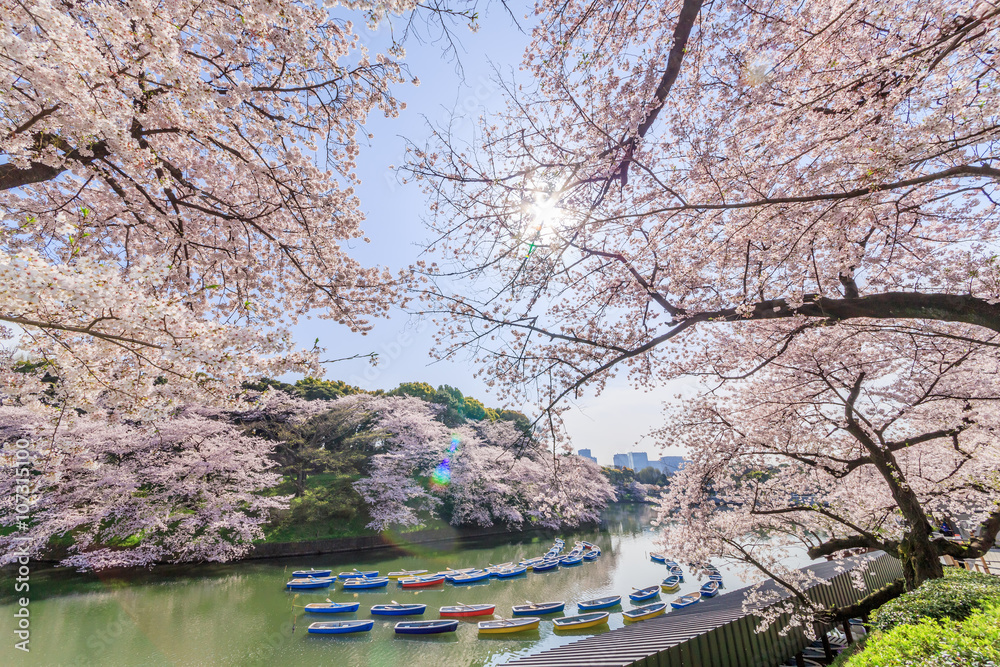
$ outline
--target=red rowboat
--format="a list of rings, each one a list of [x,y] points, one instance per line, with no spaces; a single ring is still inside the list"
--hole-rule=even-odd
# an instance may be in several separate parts
[[[456,606],[449,606],[441,607],[439,611],[442,618],[468,617],[493,615],[495,611],[495,604],[460,605]]]
[[[436,575],[429,575],[431,576],[416,577],[400,579],[398,581],[402,588],[417,588],[434,586],[442,583],[446,580],[444,576]]]

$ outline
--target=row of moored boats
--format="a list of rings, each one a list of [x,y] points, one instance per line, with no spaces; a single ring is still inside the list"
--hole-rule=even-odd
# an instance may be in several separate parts
[[[446,581],[458,585],[495,578],[502,579],[524,575],[528,570],[543,571],[560,566],[573,566],[600,556],[600,548],[588,542],[580,542],[564,556],[564,540],[557,539],[550,550],[541,557],[479,569],[448,570],[432,574],[424,570],[390,572],[382,578],[377,571],[354,570],[333,575],[331,570],[294,571],[295,578],[286,585],[288,589],[329,587],[334,581],[342,581],[344,589],[385,587],[393,579],[403,588],[422,588],[442,584]],[[535,603],[527,600],[525,605],[514,605],[511,611],[512,618],[482,620],[477,625],[480,634],[507,634],[537,629],[545,616],[565,611],[566,601]],[[457,631],[458,619],[496,615],[496,604],[458,604],[439,608],[439,620],[399,621],[394,627],[396,634],[437,634]],[[612,608],[620,605],[622,597],[617,595],[576,603],[578,615],[551,619],[556,630],[572,630],[596,627],[608,622]],[[659,585],[636,590],[628,596],[633,604],[651,600],[661,592],[675,592],[683,581],[683,572],[677,563],[658,558],[653,559],[666,564],[670,573]],[[345,634],[371,631],[374,619],[312,623],[307,631],[314,634]],[[705,566],[710,580],[696,593],[680,597],[669,604],[675,608],[681,608],[717,594],[722,577],[713,566]],[[427,604],[393,602],[372,606],[368,609],[372,616],[414,616],[426,613]],[[622,612],[625,622],[635,622],[662,615],[666,611],[667,603],[657,601]],[[360,610],[359,602],[338,603],[328,600],[324,603],[305,604],[305,612],[321,614],[351,613]]]

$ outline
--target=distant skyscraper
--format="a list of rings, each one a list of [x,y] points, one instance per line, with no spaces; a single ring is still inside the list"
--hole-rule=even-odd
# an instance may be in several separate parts
[[[630,467],[637,472],[650,465],[647,453],[643,452],[630,452],[628,455],[630,462],[629,468]]]
[[[662,471],[668,474],[673,474],[683,468],[685,462],[683,456],[664,456],[659,458],[659,461],[662,465]]]
[[[629,455],[625,454],[613,454],[613,466],[616,468],[626,468],[631,467],[630,462]]]
[[[578,455],[584,458],[590,459],[592,461],[597,462],[597,460],[591,453],[591,449],[578,449]]]

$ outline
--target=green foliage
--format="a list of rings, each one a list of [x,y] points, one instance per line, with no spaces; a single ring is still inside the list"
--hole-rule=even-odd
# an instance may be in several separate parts
[[[885,631],[902,624],[913,624],[925,619],[948,619],[959,621],[969,616],[974,610],[992,602],[1000,602],[1000,577],[953,568],[945,568],[945,578],[927,581],[916,590],[905,594],[885,604],[875,612],[872,623],[873,629]]]
[[[476,399],[471,397],[465,397],[463,409],[465,417],[479,422],[487,417],[486,408],[483,403]]]
[[[652,485],[665,486],[668,482],[667,476],[652,466],[647,466],[636,473],[636,478],[640,483]]]
[[[430,384],[423,382],[409,382],[402,383],[395,389],[389,392],[388,395],[393,396],[411,396],[429,402],[433,400],[436,391]]]
[[[845,663],[845,667],[943,667],[955,665],[966,667],[994,667],[1000,663],[1000,603],[995,603],[983,610],[974,610],[964,621],[944,620],[926,620],[910,625],[899,625],[888,631],[874,634],[867,642],[864,650],[854,655]]]

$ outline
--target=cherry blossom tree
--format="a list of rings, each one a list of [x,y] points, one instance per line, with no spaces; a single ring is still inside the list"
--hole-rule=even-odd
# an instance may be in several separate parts
[[[247,435],[238,427],[191,412],[146,425],[110,421],[102,417],[63,414],[58,428],[33,409],[5,406],[0,407],[0,468],[6,473],[0,476],[0,524],[6,529],[0,539],[0,564],[11,562],[19,551],[35,556],[45,553],[54,538],[73,538],[62,564],[83,569],[144,565],[150,566],[157,562],[224,561],[239,557],[247,551],[252,541],[263,537],[262,524],[268,520],[270,511],[287,505],[287,498],[262,494],[280,480],[269,457],[274,443]],[[21,513],[14,510],[18,496],[28,499],[27,526],[17,525]],[[29,471],[28,477],[16,474],[15,469]],[[17,440],[27,441],[27,447],[17,447]]]
[[[443,316],[442,354],[470,348],[490,356],[494,376],[536,388],[552,403],[586,383],[598,389],[612,373],[626,368],[638,385],[668,380],[679,372],[675,354],[710,323],[788,319],[834,323],[860,318],[965,322],[995,331],[1000,329],[1000,284],[996,248],[997,116],[999,84],[993,58],[999,18],[994,5],[976,1],[858,5],[830,1],[819,4],[678,1],[620,6],[596,0],[582,4],[539,3],[540,18],[523,65],[533,81],[509,81],[507,110],[483,121],[480,142],[466,147],[442,130],[428,147],[414,147],[413,175],[425,183],[432,197],[432,253],[439,262],[420,265],[432,281],[427,309]]]
[[[409,78],[399,62],[404,50],[396,43],[385,53],[371,53],[360,43],[347,11],[373,24],[416,7],[410,0],[349,1],[329,10],[313,2],[282,0],[261,4],[210,2],[151,3],[135,0],[109,2],[42,0],[0,3],[0,83],[6,92],[0,102],[0,322],[30,365],[4,364],[2,377],[6,393],[33,394],[42,375],[56,376],[55,401],[90,410],[100,404],[143,411],[179,404],[218,401],[247,378],[293,370],[318,374],[319,350],[296,350],[286,328],[307,311],[363,333],[394,299],[397,278],[381,267],[366,268],[350,256],[346,244],[364,239],[354,162],[368,135],[362,127],[371,112],[395,117],[402,106],[391,88]]]
[[[938,325],[933,337],[923,328],[924,342],[914,343],[914,330],[888,334],[884,329],[852,325],[832,331],[811,331],[794,340],[787,352],[751,379],[691,402],[676,412],[657,436],[663,440],[687,446],[691,461],[674,477],[660,509],[665,545],[679,556],[700,562],[711,556],[724,556],[759,568],[797,592],[792,602],[804,602],[802,576],[781,563],[788,546],[805,547],[812,558],[835,555],[856,547],[883,550],[901,559],[904,577],[843,610],[803,609],[841,620],[860,615],[925,580],[942,576],[941,556],[975,559],[991,547],[1000,528],[1000,446],[996,443],[1000,427],[995,380],[998,370],[996,346],[970,342],[965,326]],[[968,517],[976,537],[966,544],[949,540],[936,531],[943,521],[956,525],[959,516]],[[742,341],[744,349],[753,347],[753,341]]]
[[[701,557],[720,552],[749,561],[796,588],[767,545],[741,551],[743,535],[767,529],[828,555],[856,545],[883,548],[903,559],[906,576],[879,599],[940,575],[939,554],[975,555],[995,537],[998,493],[992,440],[996,333],[1000,330],[1000,267],[997,260],[998,123],[1000,10],[989,2],[774,3],[678,0],[656,4],[589,2],[570,4],[542,1],[521,74],[506,82],[507,108],[482,123],[477,141],[464,145],[442,128],[427,146],[414,146],[410,174],[424,182],[431,198],[432,261],[419,265],[429,280],[425,308],[444,322],[438,348],[443,356],[472,351],[484,361],[489,377],[537,397],[543,407],[559,408],[585,386],[597,394],[616,373],[647,390],[691,373],[719,381],[682,422],[662,434],[685,442],[696,462],[671,489],[665,508],[686,520],[665,537],[681,553]],[[955,547],[934,537],[926,516],[972,512],[983,530],[983,540]],[[715,511],[715,497],[730,511]]]
[[[532,525],[551,527],[569,527],[596,521],[615,493],[596,465],[577,456],[555,455],[527,437],[516,422],[483,420],[450,429],[435,418],[442,407],[406,396],[370,398],[366,406],[376,415],[376,426],[386,434],[381,451],[372,457],[369,476],[354,484],[370,507],[371,527],[382,531],[392,525],[414,526],[423,524],[423,513],[447,507],[452,524],[487,526],[499,523],[513,527]]]

